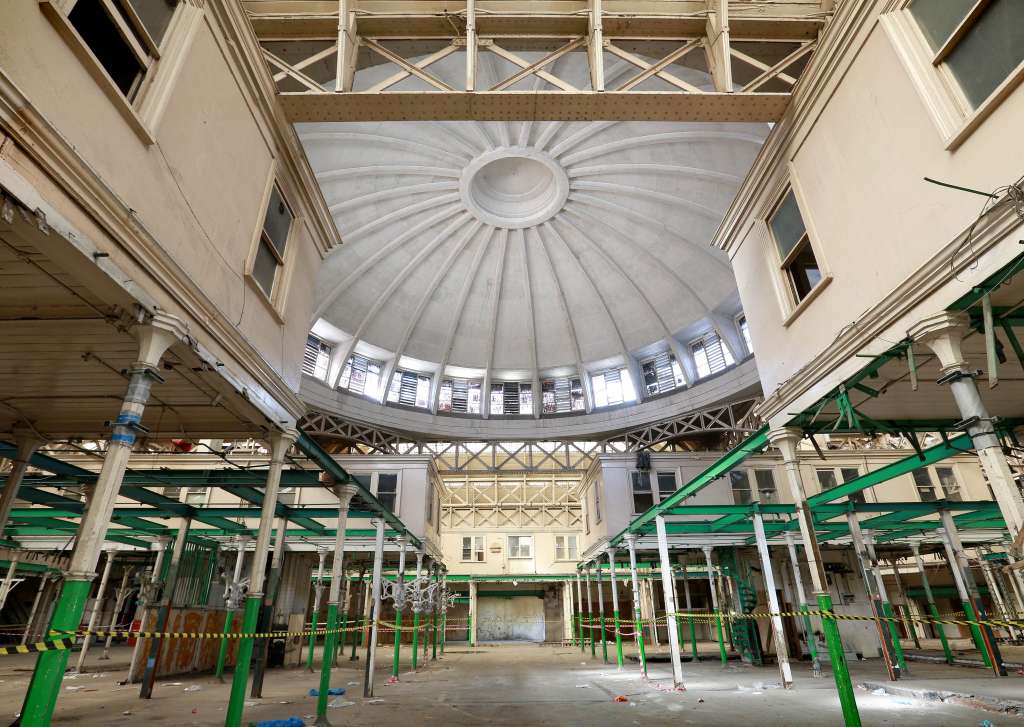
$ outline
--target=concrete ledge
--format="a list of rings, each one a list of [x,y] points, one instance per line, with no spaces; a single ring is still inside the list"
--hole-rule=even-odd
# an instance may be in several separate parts
[[[1017,699],[976,694],[969,691],[956,691],[912,688],[898,686],[890,683],[874,682],[861,682],[856,686],[860,689],[871,692],[881,691],[888,695],[928,701],[935,701],[982,709],[996,713],[1012,715],[1024,715],[1024,698]]]

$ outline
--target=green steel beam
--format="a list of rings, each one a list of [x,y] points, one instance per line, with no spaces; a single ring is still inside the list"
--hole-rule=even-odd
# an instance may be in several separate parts
[[[751,455],[764,449],[768,443],[768,425],[765,425],[731,450],[716,462],[659,504],[653,506],[633,520],[627,528],[613,537],[609,543],[614,546],[618,545],[627,532],[637,532],[667,510],[673,508],[740,464]]]
[[[987,278],[949,306],[947,310],[966,310],[978,302],[986,295],[1008,281],[1019,272],[1024,271],[1024,252]]]
[[[924,450],[920,457],[916,454],[889,464],[838,486],[807,498],[808,505],[813,509],[818,505],[828,503],[864,490],[910,472],[916,469],[933,464],[954,455],[963,453],[972,449],[973,445],[970,435],[964,434]]]

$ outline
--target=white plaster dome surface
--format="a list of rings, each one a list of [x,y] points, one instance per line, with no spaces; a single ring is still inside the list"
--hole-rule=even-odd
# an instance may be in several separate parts
[[[615,359],[652,349],[672,335],[680,340],[739,310],[735,282],[727,258],[708,244],[769,129],[762,124],[638,122],[388,122],[300,124],[298,131],[345,243],[322,263],[316,287],[317,317],[376,349],[423,362],[527,377]],[[561,67],[557,74],[571,79],[571,68]],[[444,78],[445,68],[434,65],[433,72]],[[449,69],[454,83],[460,68]]]

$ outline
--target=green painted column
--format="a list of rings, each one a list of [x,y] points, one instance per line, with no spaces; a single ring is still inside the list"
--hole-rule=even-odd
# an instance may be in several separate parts
[[[615,549],[611,547],[606,547],[606,553],[608,558],[613,610],[613,621],[617,668],[622,669],[624,664],[621,634],[621,626],[616,573],[615,554]]]
[[[76,631],[79,627],[124,475],[153,383],[164,380],[157,374],[163,353],[173,344],[184,339],[187,330],[182,321],[170,315],[158,313],[151,316],[147,322],[134,328],[139,344],[138,357],[129,370],[129,380],[119,413],[114,423],[102,466],[77,532],[76,542],[50,624],[50,631]],[[33,727],[49,727],[70,652],[65,650],[40,652],[23,703],[21,723]]]
[[[608,651],[606,633],[606,621],[604,609],[603,590],[603,586],[601,576],[600,562],[597,562],[596,577],[596,587],[598,596],[599,620],[601,647],[603,662],[608,663]]]
[[[827,593],[817,593],[818,610],[823,614],[821,621],[830,658],[832,670],[838,693],[843,715],[845,727],[861,727],[861,722],[856,702],[851,679],[842,644],[836,619],[831,617],[833,607],[831,596]]]
[[[420,623],[420,613],[418,607],[413,611],[413,626],[411,650],[411,667],[413,672],[417,671],[418,663],[418,654]],[[422,547],[416,551],[416,581],[419,582],[422,574],[422,566],[425,553]]]
[[[920,575],[921,583],[925,593],[927,605],[932,618],[937,621],[940,620],[939,612],[935,603],[924,564],[920,554],[920,545],[912,542],[910,546]],[[943,625],[936,623],[935,630],[942,645],[945,659],[948,664],[952,665],[954,658],[947,639]]]
[[[338,512],[335,541],[332,558],[331,575],[328,596],[327,625],[322,656],[316,720],[315,724],[321,727],[329,727],[330,723],[327,717],[331,670],[335,662],[335,654],[339,640],[337,631],[339,607],[342,583],[345,579],[344,566],[344,554],[348,512],[351,501],[358,489],[352,484],[334,485],[333,490],[338,500]],[[321,559],[321,575],[323,563]]]
[[[400,598],[395,601],[395,623],[394,646],[392,668],[392,676],[397,679],[400,671],[400,658],[402,633],[401,629],[402,621],[402,609],[398,604]],[[405,576],[406,546],[407,540],[404,536],[400,536],[397,540],[399,551],[399,564],[396,582],[396,588],[404,592],[405,590]]]
[[[182,556],[186,544],[191,521],[187,517],[176,535],[169,568],[166,579],[155,625],[153,630],[157,632],[167,631],[167,626],[175,595]],[[157,639],[151,645],[140,689],[140,698],[147,699],[151,698],[156,676],[157,663],[164,644],[164,639]]]
[[[263,496],[259,526],[250,571],[250,589],[246,599],[242,631],[246,633],[255,633],[264,593],[266,567],[270,549],[271,532],[277,508],[279,487],[285,454],[297,437],[297,433],[293,429],[286,432],[272,434],[269,442],[271,454]],[[224,727],[240,727],[244,708],[245,694],[251,666],[254,642],[253,637],[241,637],[232,680],[232,685]]]
[[[233,579],[227,586],[225,590],[225,605],[226,611],[224,629],[219,648],[215,674],[219,681],[223,682],[223,674],[229,646],[229,638],[236,611],[240,605],[241,593],[241,575],[245,557],[245,552],[248,535],[238,537],[238,548],[234,565]]]
[[[632,595],[634,622],[634,631],[641,668],[641,673],[645,678],[647,674],[647,665],[643,632],[643,624],[640,607],[640,592],[639,581],[636,564],[636,555],[635,551],[636,537],[633,533],[627,533],[624,537],[629,554],[632,590]]]
[[[585,569],[585,575],[587,602],[587,630],[589,634],[589,641],[591,657],[596,657],[596,636],[594,626],[595,620],[592,602],[592,594],[590,568],[589,563]]]
[[[350,661],[358,660],[357,648],[361,641],[363,633],[363,626],[362,615],[356,617],[354,612],[353,625],[355,630],[352,633],[352,643]],[[366,587],[364,582],[365,570],[365,564],[360,570],[357,582],[357,585],[361,586],[364,592]],[[365,608],[365,592],[361,596]]]
[[[314,655],[317,639],[316,634],[318,623],[319,612],[321,607],[321,601],[324,587],[323,580],[327,551],[323,550],[317,552],[319,561],[318,565],[314,595],[314,600],[310,622],[310,632],[308,641],[307,662],[307,667],[311,673],[314,671]]]
[[[699,653],[696,636],[695,619],[693,615],[692,603],[688,575],[688,565],[685,560],[685,556],[680,556],[680,561],[684,591],[684,595],[688,616],[690,640],[692,652],[692,660],[696,662],[700,661]]]
[[[251,663],[254,644],[254,639],[250,637],[241,637],[238,647],[225,723],[227,727],[240,727],[244,708],[245,695]],[[262,604],[262,594],[256,594],[246,597],[243,613],[242,633],[249,634],[254,633],[258,623],[259,615]]]
[[[712,604],[712,611],[715,616],[716,630],[721,662],[724,667],[727,663],[727,651],[725,643],[725,637],[723,629],[723,618],[720,610],[712,560],[712,546],[704,546],[703,550],[705,557],[708,581]]]

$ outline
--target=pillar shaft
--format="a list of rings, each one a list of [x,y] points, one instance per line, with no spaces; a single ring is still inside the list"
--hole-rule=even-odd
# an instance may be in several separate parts
[[[791,533],[787,532],[786,537],[787,547],[792,568],[794,583],[800,610],[808,612],[808,601],[805,594],[800,566],[795,543]],[[821,675],[821,666],[818,654],[817,642],[810,616],[805,613],[802,620],[805,642],[812,661],[812,671],[815,677]]]
[[[616,575],[615,548],[608,547],[606,552],[608,557],[613,610],[613,620],[617,668],[622,669],[624,661],[623,657],[621,633],[621,626],[618,591]]]
[[[592,594],[591,583],[590,566],[588,565],[585,569],[586,595],[587,625],[591,655],[593,658],[596,654],[594,620],[592,602]]]
[[[394,646],[392,669],[392,676],[396,678],[399,677],[401,640],[402,611],[396,600],[395,609],[395,623]],[[399,564],[396,583],[396,594],[400,590],[405,591],[405,572],[406,556],[405,549],[406,545],[404,536],[398,539],[399,551]]]
[[[108,584],[115,555],[115,551],[108,551],[106,560],[87,626],[87,634],[83,640],[77,664],[77,671],[82,672],[92,638],[91,634],[96,628]]]
[[[164,584],[163,591],[154,630],[158,632],[168,631],[167,627],[174,600],[181,560],[191,522],[189,519],[184,519],[175,538],[170,565]],[[164,647],[165,639],[157,639],[151,644],[140,690],[140,698],[150,699],[155,682],[157,667],[160,655]]]
[[[373,697],[374,678],[375,674],[374,670],[377,644],[378,640],[381,599],[381,582],[383,563],[383,555],[385,523],[382,517],[376,520],[376,535],[371,592],[372,611],[370,615],[371,624],[365,664],[363,697]]]
[[[700,661],[700,657],[697,643],[695,618],[694,618],[688,574],[688,567],[682,555],[680,558],[685,602],[688,615],[689,629],[692,653],[692,657],[694,662]]]
[[[69,567],[51,621],[51,631],[70,632],[78,629],[95,570],[139,426],[154,382],[162,380],[157,372],[162,355],[170,346],[184,337],[185,329],[181,322],[172,316],[157,313],[148,324],[136,328],[139,340],[139,357],[130,370],[127,390],[113,429],[90,503],[81,520]],[[21,723],[27,727],[44,727],[49,725],[59,692],[69,653],[66,649],[42,652],[38,657],[22,711]]]
[[[113,637],[112,632],[116,630],[118,616],[127,598],[129,591],[129,581],[134,568],[126,567],[123,571],[122,579],[115,596],[115,601],[109,624],[107,628],[108,634],[105,641],[103,654],[98,658],[101,660],[109,660],[109,651]],[[33,613],[36,607],[35,602],[33,608]],[[31,624],[32,619],[30,615],[29,623]],[[37,593],[37,600],[39,596]]]
[[[925,567],[920,554],[919,546],[916,543],[911,545],[916,565],[918,569],[921,581],[930,615],[937,621],[941,618],[933,597]],[[937,622],[934,627],[942,645],[946,661],[949,665],[953,663],[953,655],[950,649],[946,635],[944,626]]]
[[[606,624],[603,593],[603,583],[602,583],[600,562],[598,561],[595,575],[596,581],[596,588],[598,599],[598,609],[599,611],[598,624],[600,632],[600,637],[603,661],[607,664],[608,658],[608,654],[606,634]]]
[[[418,661],[419,631],[420,623],[420,613],[418,608],[414,610],[413,621],[413,626],[411,650],[411,667],[413,672],[417,671]],[[422,546],[416,553],[416,564],[415,579],[418,586],[421,577],[424,552]]]
[[[585,643],[583,607],[581,573],[577,568],[576,577],[576,589],[577,619],[578,623],[577,628],[577,632],[579,637],[578,642],[581,650],[585,650]]]
[[[665,522],[663,516],[659,515],[655,517],[656,525],[662,585],[667,621],[667,637],[669,644],[674,686],[682,689],[683,683],[675,599],[673,585],[672,565],[669,554]]]
[[[643,623],[640,607],[640,588],[636,564],[635,535],[629,533],[625,538],[629,554],[634,618],[634,632],[643,676],[647,677],[647,666],[643,633],[642,627]]]
[[[245,603],[242,628],[242,633],[254,633],[257,626],[265,582],[265,572],[269,553],[270,539],[278,502],[278,493],[285,454],[298,435],[293,431],[272,434],[269,442],[271,454],[256,540],[250,567],[249,590]],[[253,637],[242,637],[239,641],[228,707],[226,715],[225,727],[239,727],[244,709],[245,693],[251,665],[254,643]]]
[[[310,632],[308,640],[307,653],[307,667],[310,672],[314,671],[313,665],[315,648],[317,639],[317,629],[324,586],[323,580],[327,551],[318,551],[318,565],[316,579],[316,584],[314,590],[314,601],[310,621]]]
[[[712,610],[715,616],[716,629],[720,655],[720,659],[723,666],[727,665],[727,653],[723,631],[723,623],[722,616],[719,606],[719,602],[715,578],[715,572],[712,560],[712,548],[706,545],[703,549],[705,557],[710,592],[712,604]]]
[[[879,591],[882,584],[866,546],[856,513],[850,512],[847,517],[852,542],[859,564],[863,581],[876,619],[875,623],[882,656],[886,664],[890,680],[895,681],[900,678],[902,667],[896,651],[893,637],[886,620],[887,616],[884,606],[884,591]]]
[[[773,567],[763,523],[763,518],[759,512],[754,512],[753,517],[754,529],[757,547],[761,562],[767,597],[771,619],[777,661],[780,669],[783,687],[788,689],[792,687],[793,681],[786,645],[785,636],[775,582]]]
[[[861,727],[861,721],[836,619],[830,616],[833,606],[831,596],[827,589],[827,582],[816,537],[813,515],[808,505],[797,454],[797,446],[802,436],[802,431],[790,429],[778,429],[769,434],[770,441],[781,453],[792,498],[795,504],[806,559],[819,611],[824,614],[821,621],[842,711],[845,727]]]
[[[15,426],[15,432],[17,452],[12,460],[12,468],[5,480],[3,489],[0,493],[0,538],[2,538],[17,497],[23,478],[32,456],[38,447],[45,441],[30,431],[23,431]]]

